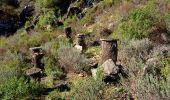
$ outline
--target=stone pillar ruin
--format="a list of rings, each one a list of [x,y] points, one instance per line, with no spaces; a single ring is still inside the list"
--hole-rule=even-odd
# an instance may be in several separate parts
[[[86,44],[85,39],[85,35],[81,34],[78,34],[77,37],[76,46],[75,47],[83,52],[86,50]]]
[[[41,77],[42,78],[44,74],[43,70],[44,72],[44,67],[42,63],[41,64],[41,60],[44,55],[43,51],[42,53],[42,48],[40,47],[32,47],[34,48],[30,48],[31,53],[32,57],[32,61],[33,67],[31,68],[26,71],[26,75],[28,75],[31,79],[35,79],[39,81],[41,81]]]
[[[101,54],[100,64],[102,64],[109,59],[112,59],[115,64],[117,60],[118,51],[117,40],[113,39],[101,39],[102,44],[101,45],[102,49]]]
[[[41,62],[41,58],[42,59],[44,55],[42,51],[42,48],[40,47],[32,47],[34,48],[30,48],[30,50],[32,54],[32,63],[34,67],[39,68],[43,70],[44,68]]]
[[[66,38],[71,39],[72,31],[71,27],[66,27],[64,30],[64,31]]]

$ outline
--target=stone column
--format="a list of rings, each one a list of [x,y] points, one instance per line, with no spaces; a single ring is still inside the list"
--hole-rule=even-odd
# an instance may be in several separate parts
[[[100,64],[102,64],[109,59],[112,59],[115,64],[117,60],[118,51],[117,42],[117,40],[113,39],[101,39],[102,44],[101,45],[102,49],[101,54],[102,52],[101,57]]]
[[[30,48],[30,49],[32,53],[32,62],[33,66],[37,68],[44,69],[42,65],[41,60],[44,55],[42,52],[42,48],[38,47],[33,47],[35,48]]]
[[[81,46],[82,48],[83,53],[86,49],[86,48],[85,35],[82,34],[78,34],[77,37],[76,45],[79,46]]]
[[[71,39],[72,31],[71,27],[66,27],[64,30],[66,38]]]

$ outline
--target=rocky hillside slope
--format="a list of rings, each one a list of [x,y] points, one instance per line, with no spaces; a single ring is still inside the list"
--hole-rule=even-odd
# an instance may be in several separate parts
[[[120,100],[170,100],[170,44],[170,0],[0,0],[0,82],[0,99],[8,100],[19,99],[52,100]]]

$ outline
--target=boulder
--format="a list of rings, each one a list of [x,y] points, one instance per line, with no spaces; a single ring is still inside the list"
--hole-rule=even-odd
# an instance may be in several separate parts
[[[29,68],[26,72],[26,75],[31,76],[36,75],[34,74],[39,74],[39,76],[41,72],[42,74],[42,70],[39,68],[34,67],[30,69]]]
[[[77,45],[75,45],[75,48],[81,52],[83,52],[83,46]]]
[[[115,65],[115,64],[112,59],[109,59],[103,63],[102,66],[104,70],[104,74],[107,75],[113,75],[118,74],[119,70],[119,67]]]
[[[166,43],[170,43],[170,35],[169,35],[166,33],[162,33],[161,35],[161,39]]]
[[[95,69],[91,69],[91,73],[93,78],[96,79],[97,77],[97,73],[96,75],[97,71],[97,68],[93,68]]]

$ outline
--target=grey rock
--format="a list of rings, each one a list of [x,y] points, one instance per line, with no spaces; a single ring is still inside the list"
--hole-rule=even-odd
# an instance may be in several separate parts
[[[83,47],[79,45],[75,45],[75,48],[81,52],[83,51]]]
[[[26,75],[31,76],[35,74],[39,74],[43,72],[42,71],[40,68],[36,68],[34,67],[30,69],[29,68],[26,72]]]
[[[97,73],[96,75],[97,71],[97,68],[93,69],[91,69],[92,76],[95,80],[97,77]]]
[[[112,59],[107,59],[109,60],[105,61],[102,65],[104,72],[105,75],[117,74],[119,71],[119,70],[118,66],[116,66]]]
[[[161,37],[165,42],[170,43],[170,37],[167,33],[163,33],[162,32]]]

